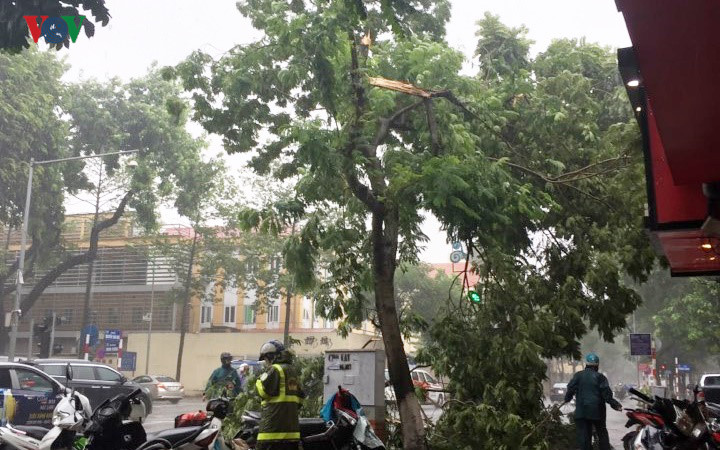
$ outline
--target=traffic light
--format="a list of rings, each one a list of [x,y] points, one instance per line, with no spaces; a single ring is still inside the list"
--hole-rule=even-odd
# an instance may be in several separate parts
[[[479,292],[473,289],[469,289],[471,290],[468,290],[468,298],[471,302],[476,303],[480,303],[482,299],[482,298]]]

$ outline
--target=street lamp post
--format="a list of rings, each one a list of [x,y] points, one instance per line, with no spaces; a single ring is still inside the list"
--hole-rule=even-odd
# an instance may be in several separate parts
[[[123,151],[92,155],[81,156],[41,161],[35,161],[34,158],[30,158],[29,167],[28,180],[21,232],[21,240],[16,282],[16,292],[14,309],[11,312],[11,329],[10,340],[8,350],[8,361],[14,361],[17,338],[19,323],[21,312],[20,308],[22,297],[22,287],[24,283],[23,276],[26,248],[27,232],[29,217],[29,212],[32,190],[32,183],[34,166],[40,165],[99,157],[119,155],[138,152],[140,150],[127,150]]]

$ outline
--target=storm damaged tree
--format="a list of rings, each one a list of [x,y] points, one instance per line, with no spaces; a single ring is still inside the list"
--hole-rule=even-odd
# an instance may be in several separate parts
[[[587,331],[586,322],[609,338],[624,325],[624,316],[636,306],[639,298],[618,282],[622,269],[642,278],[650,253],[640,228],[641,196],[635,193],[642,176],[636,132],[606,51],[572,42],[558,43],[531,66],[524,36],[495,23],[494,42],[482,40],[481,74],[460,75],[464,57],[441,41],[449,11],[447,1],[252,1],[242,2],[238,7],[264,35],[258,42],[236,47],[217,61],[198,51],[165,75],[180,77],[193,98],[196,119],[210,132],[222,135],[227,152],[255,152],[250,167],[281,180],[296,179],[295,200],[302,206],[303,224],[295,251],[305,259],[294,269],[312,276],[319,255],[327,256],[327,279],[318,285],[318,311],[330,319],[340,319],[347,327],[375,314],[382,333],[391,381],[398,400],[404,449],[426,448],[422,414],[410,380],[396,298],[396,270],[402,263],[417,263],[418,247],[426,239],[420,230],[423,209],[432,212],[444,226],[450,239],[463,242],[476,259],[474,267],[488,284],[482,294],[492,301],[492,321],[465,308],[435,322],[437,350],[430,359],[474,402],[489,400],[482,411],[493,411],[503,394],[510,406],[499,415],[485,414],[486,423],[464,422],[459,410],[454,430],[469,424],[495,432],[525,408],[522,419],[538,418],[541,402],[540,382],[544,375],[543,354],[578,353],[577,338]],[[483,352],[483,345],[494,336],[491,327],[520,327],[521,348],[508,335]],[[524,333],[523,324],[505,320],[518,312],[520,318],[542,317],[542,325]],[[470,371],[480,366],[485,370],[480,377]],[[455,439],[453,448],[468,444]]]

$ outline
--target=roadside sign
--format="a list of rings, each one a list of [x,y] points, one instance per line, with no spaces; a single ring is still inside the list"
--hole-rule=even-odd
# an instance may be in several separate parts
[[[94,347],[97,343],[99,338],[99,331],[96,325],[89,325],[84,328],[82,332],[83,336],[88,335],[90,336],[90,340],[89,345]]]
[[[690,365],[686,364],[678,364],[678,371],[683,372],[690,372],[691,370],[691,369]]]
[[[119,349],[119,344],[122,337],[122,333],[121,330],[106,330],[105,335],[105,353],[117,353]]]
[[[651,356],[652,352],[652,339],[651,334],[647,333],[630,333],[630,352],[631,356]]]
[[[136,370],[137,352],[123,352],[121,364],[120,369],[122,371],[133,372]]]

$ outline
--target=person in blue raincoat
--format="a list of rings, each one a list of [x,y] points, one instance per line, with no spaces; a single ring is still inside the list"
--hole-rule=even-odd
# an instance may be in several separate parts
[[[614,410],[622,411],[622,405],[614,398],[607,379],[603,374],[598,371],[600,359],[595,353],[589,353],[586,358],[586,365],[585,369],[576,373],[570,382],[564,399],[567,404],[575,397],[576,401],[576,406],[574,418],[576,426],[578,446],[582,450],[592,450],[592,430],[594,426],[598,437],[600,450],[610,450],[609,437],[606,425],[606,416],[605,403],[609,404]]]

